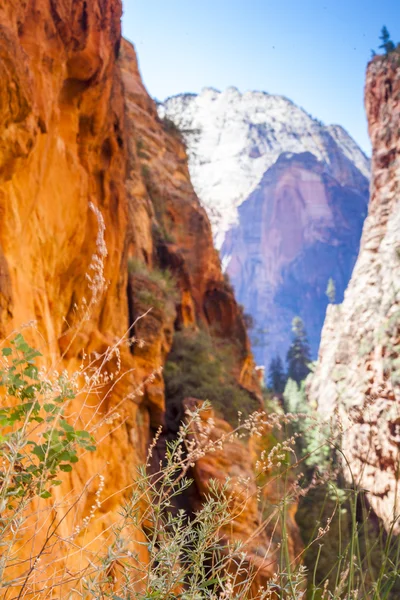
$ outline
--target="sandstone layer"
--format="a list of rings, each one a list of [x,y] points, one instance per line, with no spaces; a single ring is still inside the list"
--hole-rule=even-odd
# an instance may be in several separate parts
[[[398,127],[400,114],[400,73],[398,53],[394,51],[391,55],[375,57],[368,66],[365,93],[365,101],[373,150],[371,201],[362,236],[360,253],[343,303],[338,306],[330,306],[323,332],[318,365],[309,388],[310,399],[318,403],[321,414],[328,417],[337,411],[342,422],[343,449],[356,482],[367,490],[370,502],[376,512],[388,525],[399,511],[398,488],[399,448],[399,417],[400,269],[400,132]]]

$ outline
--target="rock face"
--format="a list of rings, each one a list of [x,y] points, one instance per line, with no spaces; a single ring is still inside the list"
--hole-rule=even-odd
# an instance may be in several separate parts
[[[282,154],[277,161],[265,174],[257,187],[239,208],[239,223],[227,233],[221,252],[227,262],[227,270],[237,295],[246,310],[255,320],[254,340],[256,344],[265,336],[266,344],[255,345],[255,353],[259,363],[268,365],[272,357],[279,355],[284,359],[291,339],[291,324],[294,317],[299,316],[303,319],[309,337],[312,356],[317,357],[320,336],[328,301],[326,294],[328,281],[331,276],[335,283],[337,300],[341,300],[357,256],[358,244],[367,207],[367,195],[356,188],[339,184],[330,174],[326,164],[319,162],[312,153]],[[261,326],[264,336],[257,331]]]
[[[153,429],[164,423],[165,401],[161,371],[177,328],[200,326],[235,346],[234,374],[238,383],[257,396],[260,392],[242,313],[229,286],[225,283],[205,209],[201,207],[190,182],[185,149],[179,135],[162,123],[141,81],[133,48],[120,37],[121,4],[119,0],[75,0],[27,2],[23,0],[0,5],[0,141],[0,331],[3,338],[33,319],[36,323],[24,333],[43,352],[46,364],[73,372],[120,341],[118,355],[106,362],[106,371],[127,373],[90,396],[87,404],[78,396],[69,407],[82,426],[90,422],[100,443],[95,454],[83,457],[55,492],[55,500],[79,498],[70,514],[57,507],[52,511],[63,543],[42,556],[41,567],[31,573],[25,592],[35,592],[34,577],[41,578],[46,565],[58,558],[61,571],[53,570],[48,584],[56,583],[63,570],[59,552],[66,558],[70,575],[82,567],[82,557],[103,545],[111,525],[118,517],[119,509],[134,480],[137,465],[143,462]],[[100,474],[105,476],[104,495],[89,528],[74,536],[72,545],[86,550],[69,553],[70,534],[91,512]],[[33,545],[22,543],[18,555],[22,565],[15,575],[24,573],[23,557],[39,551],[46,533],[36,531],[38,514],[33,512],[26,528],[35,532]],[[169,271],[177,282],[170,290],[163,270]],[[138,549],[145,560],[146,552],[141,545]],[[110,413],[112,423],[103,418]]]
[[[400,71],[397,51],[387,57],[375,57],[368,66],[365,93],[365,101],[373,150],[372,167],[372,193],[368,216],[363,230],[360,253],[343,304],[329,308],[323,332],[318,367],[311,381],[309,392],[311,399],[316,401],[322,414],[329,417],[336,410],[343,422],[343,449],[357,482],[368,491],[369,499],[374,510],[388,525],[399,508],[398,500],[399,422],[399,406],[400,278],[400,138],[398,126],[400,113]]]
[[[262,341],[254,350],[258,363],[266,365],[276,353],[284,358],[290,341],[291,321],[296,314],[302,317],[309,335],[313,357],[317,354],[322,326],[328,300],[325,293],[329,277],[335,280],[338,301],[342,300],[358,251],[362,224],[367,212],[369,161],[346,132],[340,126],[324,126],[286,98],[258,92],[239,93],[234,87],[222,92],[206,88],[200,95],[181,95],[167,99],[158,112],[171,120],[182,130],[188,149],[190,170],[194,186],[210,217],[217,246],[220,250],[223,265],[231,280],[239,301],[253,318],[257,329],[265,333],[254,332],[254,340]]]
[[[169,98],[159,106],[159,114],[172,120],[183,133],[188,149],[190,173],[196,192],[209,213],[217,248],[221,248],[227,231],[238,222],[238,208],[260,182],[267,169],[272,166],[283,152],[297,153],[310,152],[319,160],[330,165],[331,173],[339,182],[348,184],[350,178],[354,186],[366,184],[364,178],[369,178],[369,161],[346,132],[339,126],[324,126],[287,98],[260,92],[248,92],[241,94],[236,88],[232,87],[222,92],[206,87],[201,94],[183,94]]]
[[[132,215],[130,243],[133,255],[139,258],[150,270],[156,267],[169,270],[178,282],[179,296],[176,306],[177,312],[172,321],[176,328],[200,324],[217,335],[238,344],[236,356],[235,374],[239,383],[256,393],[260,392],[250,351],[250,346],[241,310],[237,304],[231,287],[227,285],[223,276],[218,255],[213,245],[211,229],[205,210],[201,206],[191,184],[184,145],[178,132],[168,130],[168,126],[159,119],[155,104],[148,95],[141,81],[133,47],[123,41],[120,62],[125,90],[126,106],[126,124],[129,134],[128,173],[127,190],[129,207]],[[134,309],[133,320],[138,316]]]

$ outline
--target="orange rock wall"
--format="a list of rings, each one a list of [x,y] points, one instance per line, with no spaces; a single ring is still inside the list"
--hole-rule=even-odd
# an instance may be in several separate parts
[[[57,502],[68,492],[72,498],[84,489],[73,515],[60,522],[59,534],[66,538],[90,511],[101,473],[106,477],[100,505],[89,531],[73,539],[76,546],[97,547],[106,540],[108,528],[117,517],[123,494],[129,494],[137,464],[143,461],[152,430],[163,421],[164,387],[160,370],[170,349],[175,327],[203,325],[214,333],[238,344],[235,372],[240,383],[257,394],[259,390],[242,315],[229,286],[224,281],[217,254],[213,247],[209,222],[193,191],[188,174],[185,149],[179,137],[160,122],[156,110],[141,81],[133,48],[120,39],[121,2],[117,0],[17,0],[0,5],[0,288],[0,331],[2,338],[34,319],[35,323],[25,333],[44,354],[46,362],[59,369],[76,370],[83,359],[102,353],[125,336],[130,343],[120,347],[120,357],[107,362],[106,371],[116,370],[119,360],[125,376],[99,393],[77,398],[68,410],[80,425],[99,423],[97,453],[83,457],[55,494]],[[178,298],[166,299],[146,317],[134,324],[141,311],[140,290],[158,296],[147,279],[128,272],[128,258],[135,258],[151,272],[155,267],[172,270],[178,282]],[[100,419],[118,407],[112,424],[104,424]],[[94,255],[101,258],[105,268],[92,269]],[[68,563],[71,569],[80,558],[72,551]],[[58,560],[56,551],[42,559],[44,563]],[[105,252],[100,235],[104,221]],[[55,512],[61,519],[66,510],[59,507]],[[43,540],[39,534],[34,543],[38,549]],[[142,348],[136,338],[146,342]],[[26,546],[20,553],[32,551]]]

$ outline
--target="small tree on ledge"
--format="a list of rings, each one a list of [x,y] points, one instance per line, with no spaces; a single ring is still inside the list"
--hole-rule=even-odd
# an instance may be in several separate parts
[[[269,386],[274,392],[278,394],[282,394],[285,388],[286,382],[286,376],[284,372],[283,364],[280,356],[278,355],[272,359],[269,367],[268,380]]]
[[[288,367],[287,372],[288,377],[294,381],[299,385],[307,376],[310,372],[309,365],[311,361],[310,350],[306,332],[303,321],[300,317],[295,317],[292,322],[293,340],[287,354],[287,363]]]
[[[383,43],[378,47],[384,50],[386,55],[395,50],[395,45],[391,39],[390,40],[390,35],[386,26],[383,26],[381,32],[380,39]]]

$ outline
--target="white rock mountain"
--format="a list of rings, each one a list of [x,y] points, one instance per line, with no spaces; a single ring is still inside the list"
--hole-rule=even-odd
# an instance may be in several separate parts
[[[182,94],[169,98],[159,106],[159,115],[172,121],[182,132],[187,146],[190,172],[195,189],[212,222],[215,244],[220,249],[223,266],[229,274],[239,300],[254,319],[258,329],[267,330],[267,343],[255,348],[256,359],[266,365],[274,354],[280,354],[284,358],[291,337],[290,326],[292,318],[298,314],[302,316],[309,334],[313,357],[317,352],[327,301],[325,290],[328,279],[333,276],[337,289],[337,300],[341,301],[357,256],[362,225],[367,211],[370,165],[369,160],[345,130],[337,125],[326,126],[285,97],[259,92],[241,92],[232,87],[222,92],[207,87],[201,94]]]

